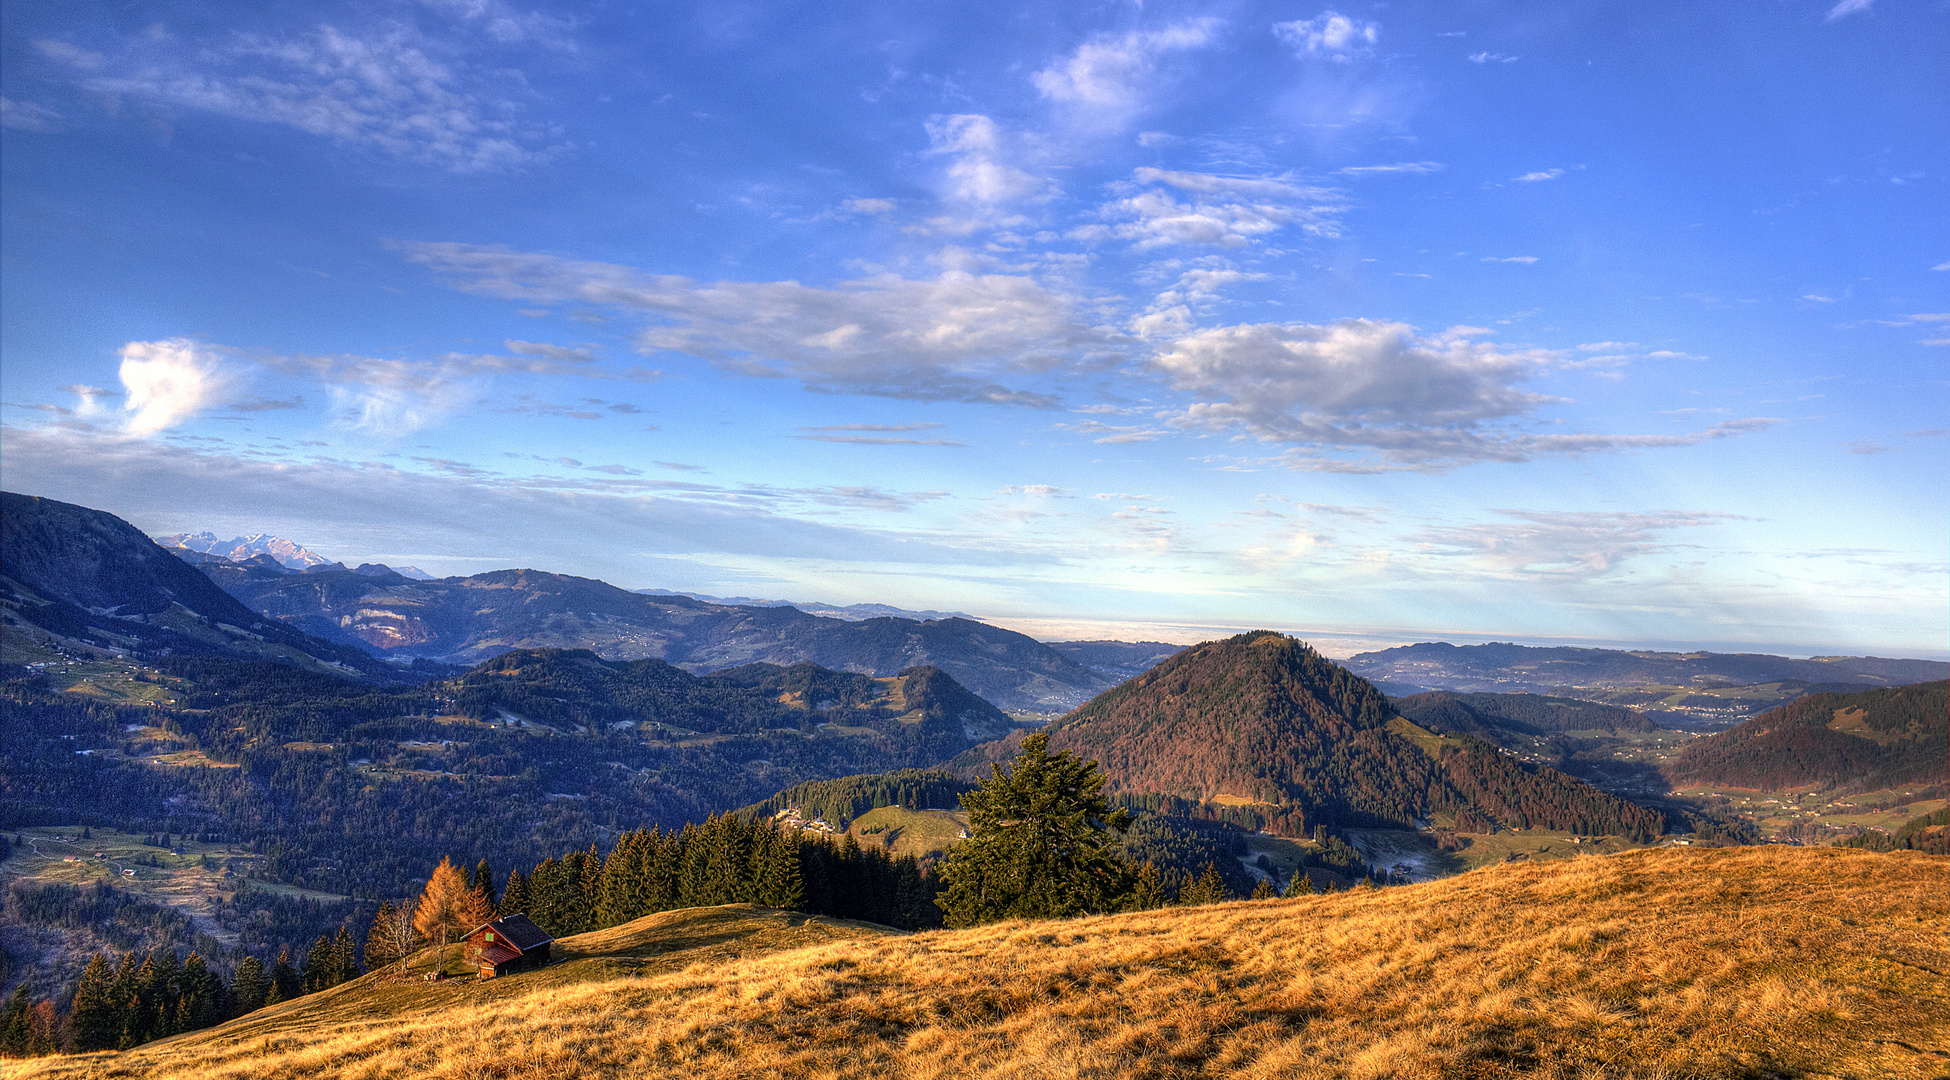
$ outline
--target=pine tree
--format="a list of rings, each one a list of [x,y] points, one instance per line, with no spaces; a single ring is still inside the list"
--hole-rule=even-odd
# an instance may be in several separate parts
[[[498,904],[498,910],[505,914],[530,914],[533,906],[528,879],[518,870],[511,870]]]
[[[183,973],[179,981],[180,991],[179,1004],[180,1030],[195,1030],[211,1026],[221,1021],[224,1015],[224,991],[220,978],[208,969],[206,962],[200,954],[192,952],[184,964]]]
[[[392,941],[393,922],[398,916],[398,911],[389,900],[380,905],[368,930],[363,952],[364,966],[370,970],[377,970],[399,959]]]
[[[1134,877],[1132,888],[1125,898],[1123,908],[1127,911],[1141,911],[1164,907],[1167,901],[1161,877],[1154,861],[1147,860],[1138,870]]]
[[[1277,894],[1269,879],[1262,878],[1256,884],[1250,896],[1251,900],[1267,900],[1276,898]]]
[[[1312,883],[1304,868],[1297,868],[1283,895],[1286,899],[1312,895],[1315,891]]]
[[[230,994],[232,1007],[236,1015],[245,1014],[263,1006],[269,988],[262,962],[257,957],[246,955],[238,964],[234,974]]]
[[[565,870],[562,863],[551,856],[535,867],[526,883],[529,903],[528,917],[538,925],[553,934],[561,936],[571,932],[564,920],[568,907],[564,882]]]
[[[588,850],[581,853],[576,892],[579,900],[578,917],[578,931],[599,929],[597,906],[602,892],[604,861],[593,842]]]
[[[1208,862],[1206,869],[1198,880],[1181,892],[1177,902],[1183,905],[1202,905],[1222,902],[1232,899],[1231,893],[1218,873],[1214,863]]]
[[[936,900],[952,928],[1012,917],[1056,917],[1112,910],[1129,890],[1129,871],[1111,850],[1112,834],[1128,828],[1128,813],[1102,797],[1105,778],[1094,763],[1066,751],[1051,754],[1046,731],[1025,737],[1010,770],[994,764],[990,777],[960,799],[970,816],[971,837],[951,850],[940,869],[947,890]]]
[[[288,951],[281,950],[271,970],[265,1004],[270,1005],[294,999],[302,995],[302,985],[299,974],[292,965]]]
[[[317,992],[333,985],[331,980],[335,966],[332,954],[332,940],[321,935],[315,941],[306,955],[301,977],[303,993],[308,994]]]
[[[29,1025],[30,1003],[25,985],[20,985],[8,1001],[3,1020],[0,1020],[0,1054],[9,1057],[27,1057],[31,1034]]]
[[[497,906],[496,888],[493,871],[487,859],[483,858],[478,863],[473,873],[472,888],[483,895],[487,908],[492,912]]]
[[[712,902],[706,899],[710,893],[708,869],[710,859],[704,832],[693,823],[686,823],[682,831],[682,856],[678,871],[675,906],[682,908],[705,906]]]
[[[349,929],[342,924],[336,934],[332,943],[333,985],[338,985],[356,978],[361,974],[358,962],[357,948]]]

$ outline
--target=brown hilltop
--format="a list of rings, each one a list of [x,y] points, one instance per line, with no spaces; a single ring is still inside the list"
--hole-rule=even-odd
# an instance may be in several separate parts
[[[1256,631],[1190,648],[1068,714],[1051,733],[1051,745],[1098,761],[1114,793],[1170,795],[1199,802],[1258,803],[1274,830],[1291,834],[1315,825],[1407,827],[1434,814],[1446,815],[1461,831],[1537,826],[1651,839],[1663,830],[1663,815],[1609,795],[1550,768],[1525,764],[1468,735],[1441,735],[1398,718],[1386,698],[1368,682],[1329,661],[1300,641],[1270,631]]]

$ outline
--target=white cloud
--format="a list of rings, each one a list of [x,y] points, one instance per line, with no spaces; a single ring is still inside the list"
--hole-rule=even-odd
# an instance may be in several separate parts
[[[1254,324],[1217,327],[1181,337],[1151,364],[1175,386],[1197,399],[1178,416],[1176,423],[1297,445],[1281,462],[1300,469],[1360,472],[1441,468],[1486,460],[1521,461],[1542,455],[1690,444],[1771,426],[1775,420],[1733,420],[1702,432],[1671,436],[1537,434],[1511,429],[1511,423],[1558,399],[1520,389],[1520,384],[1555,364],[1560,354],[1540,349],[1507,349],[1475,339],[1485,331],[1465,326],[1425,338],[1405,324],[1353,319],[1331,324]]]
[[[58,130],[62,118],[59,113],[50,108],[30,102],[20,102],[0,95],[0,127],[17,130],[46,133]]]
[[[1310,20],[1299,20],[1274,24],[1273,33],[1300,57],[1323,59],[1343,63],[1372,54],[1373,47],[1378,41],[1380,28],[1378,23],[1354,19],[1329,10]]]
[[[1869,10],[1875,0],[1839,0],[1827,14],[1825,21],[1832,22],[1855,13]]]
[[[948,201],[964,204],[962,210],[975,216],[958,220],[950,218],[937,219],[933,224],[942,231],[966,232],[982,226],[1001,224],[1013,219],[996,211],[1011,204],[1044,200],[1054,194],[1054,184],[1011,163],[1012,153],[1005,146],[1005,131],[990,118],[976,113],[935,116],[926,124],[931,153],[949,158],[942,195]]]
[[[1929,268],[1933,271],[1939,272],[1950,271],[1950,261],[1946,261]]]
[[[95,70],[101,68],[106,62],[106,57],[101,53],[85,49],[67,42],[54,39],[44,39],[34,42],[35,47],[43,56],[83,70]]]
[[[224,368],[220,351],[209,346],[181,338],[159,341],[126,343],[118,352],[122,358],[118,374],[127,394],[123,407],[130,414],[123,427],[132,436],[151,436],[176,425],[217,403],[234,382]]]
[[[1085,42],[1065,58],[1030,76],[1041,95],[1068,108],[1095,126],[1117,127],[1144,108],[1157,75],[1158,60],[1170,54],[1200,48],[1213,43],[1221,24],[1214,18],[1199,18],[1152,31],[1130,31],[1119,34],[1100,34]]]
[[[562,148],[542,145],[550,134],[539,125],[519,119],[524,104],[508,93],[511,71],[477,72],[455,42],[431,38],[406,23],[388,22],[357,33],[323,25],[306,33],[277,37],[240,32],[191,50],[176,51],[168,38],[136,40],[114,60],[57,42],[41,42],[41,51],[86,73],[80,84],[112,100],[129,99],[169,108],[212,113],[248,121],[283,125],[345,145],[364,146],[407,161],[463,173],[504,171],[550,158]],[[489,19],[489,32],[504,24]]]
[[[649,277],[627,267],[455,244],[402,244],[410,257],[450,277],[464,290],[526,301],[584,303],[630,310],[659,320],[640,334],[639,346],[648,351],[671,350],[706,359],[724,371],[751,376],[798,379],[814,391],[1039,406],[1054,404],[1048,395],[999,385],[1004,375],[1098,368],[1116,359],[1116,337],[1079,319],[1077,298],[1048,289],[1027,276],[949,271],[929,280],[883,274],[823,288],[792,281],[700,283],[676,276]]]
[[[1299,184],[1286,177],[1238,177],[1141,167],[1134,172],[1135,183],[1123,185],[1128,194],[1100,207],[1099,214],[1113,223],[1073,229],[1071,236],[1087,241],[1128,240],[1140,251],[1177,244],[1239,248],[1290,226],[1321,237],[1338,236],[1338,217],[1345,207],[1345,198],[1336,190]],[[1190,197],[1177,197],[1165,188],[1174,188]]]
[[[1526,255],[1520,256],[1502,257],[1485,256],[1479,261],[1504,263],[1533,264],[1539,261],[1538,257]]]
[[[1433,528],[1414,538],[1439,554],[1462,558],[1498,576],[1594,578],[1607,573],[1628,560],[1671,549],[1676,545],[1659,537],[1672,530],[1703,527],[1740,519],[1732,515],[1696,512],[1552,512],[1505,510],[1497,512],[1513,521]]]
[[[1502,63],[1514,63],[1521,57],[1514,55],[1484,51],[1467,56],[1468,61],[1481,65],[1493,62]]]
[[[1336,170],[1336,175],[1360,176],[1382,174],[1423,174],[1441,171],[1447,166],[1438,162],[1423,161],[1419,162],[1402,162],[1383,165],[1351,166]]]
[[[853,198],[845,200],[841,203],[842,208],[851,213],[869,215],[880,215],[893,212],[896,208],[896,204],[893,200],[876,198]]]
[[[1126,444],[1152,441],[1171,434],[1170,430],[1135,426],[1108,425],[1093,419],[1056,425],[1060,429],[1094,437],[1093,442],[1101,444]]]
[[[1562,168],[1552,168],[1552,169],[1530,172],[1514,178],[1512,182],[1525,183],[1533,183],[1560,178],[1566,174],[1566,170]]]

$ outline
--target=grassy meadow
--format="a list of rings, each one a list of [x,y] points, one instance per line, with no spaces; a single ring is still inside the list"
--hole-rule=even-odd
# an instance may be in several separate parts
[[[742,906],[670,912],[560,943],[567,960],[543,970],[485,983],[377,974],[210,1029],[124,1052],[10,1063],[9,1078],[241,1078],[770,1077],[1566,1077],[1942,1077],[1950,1069],[1950,859],[1826,849],[1763,847],[1719,850],[1652,849],[1542,863],[1517,862],[1427,884],[1304,898],[912,934]]]

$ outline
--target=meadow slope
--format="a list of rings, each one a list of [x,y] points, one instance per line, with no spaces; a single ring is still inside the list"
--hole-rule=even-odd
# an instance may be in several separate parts
[[[1935,856],[1765,846],[1722,850],[1652,849],[1545,864],[1515,863],[1426,884],[1335,895],[904,935],[739,906],[669,913],[563,943],[580,960],[490,984],[376,984],[370,979],[219,1027],[125,1052],[15,1064],[18,1077],[290,1078],[713,1077],[1661,1077],[1941,1077],[1950,1072],[1950,860]]]

